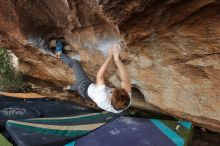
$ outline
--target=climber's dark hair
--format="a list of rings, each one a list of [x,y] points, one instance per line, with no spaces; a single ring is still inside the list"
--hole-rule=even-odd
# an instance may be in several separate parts
[[[111,96],[111,103],[114,109],[117,110],[123,110],[128,107],[130,102],[130,98],[129,95],[125,89],[119,88],[114,88]]]

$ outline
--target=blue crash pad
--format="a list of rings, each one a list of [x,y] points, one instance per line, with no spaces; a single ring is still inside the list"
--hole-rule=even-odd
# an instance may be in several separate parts
[[[91,133],[84,137],[65,145],[66,146],[187,146],[189,140],[192,133],[192,125],[186,122],[182,122],[174,120],[170,120],[148,119],[141,118],[125,117],[121,117],[107,124]],[[180,127],[177,130],[176,127]],[[187,125],[187,128],[184,126]]]

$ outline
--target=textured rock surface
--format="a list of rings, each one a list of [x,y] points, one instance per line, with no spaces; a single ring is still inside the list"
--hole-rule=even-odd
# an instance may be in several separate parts
[[[220,2],[216,0],[116,0],[46,0],[42,1],[34,0],[30,1],[24,0],[9,0],[0,2],[0,46],[8,48],[14,52],[20,60],[20,67],[24,74],[46,81],[54,85],[59,86],[67,85],[73,81],[72,76],[73,72],[66,66],[56,59],[46,54],[43,49],[44,42],[47,42],[49,37],[59,37],[64,38],[71,48],[68,54],[73,57],[79,58],[93,80],[98,69],[103,62],[107,53],[107,49],[115,42],[121,40],[125,41],[124,48],[121,53],[121,57],[129,70],[133,85],[143,93],[145,100],[155,108],[181,118],[187,119],[212,130],[220,131],[220,31]],[[109,84],[118,85],[119,80],[113,62],[108,70]]]

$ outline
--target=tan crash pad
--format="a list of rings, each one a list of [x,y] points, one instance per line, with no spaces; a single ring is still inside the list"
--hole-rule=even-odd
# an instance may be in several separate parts
[[[14,97],[21,98],[45,98],[45,96],[40,95],[36,93],[12,93],[4,92],[0,92],[1,95]]]

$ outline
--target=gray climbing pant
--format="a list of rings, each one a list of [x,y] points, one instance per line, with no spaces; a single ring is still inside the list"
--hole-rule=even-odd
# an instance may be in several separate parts
[[[71,91],[78,91],[78,92],[81,96],[85,98],[89,98],[90,99],[90,97],[88,95],[87,91],[90,84],[93,83],[88,77],[86,73],[80,64],[78,60],[74,59],[72,59],[66,55],[62,53],[60,57],[61,60],[67,65],[74,70],[76,80],[75,84],[71,85],[70,88]]]

